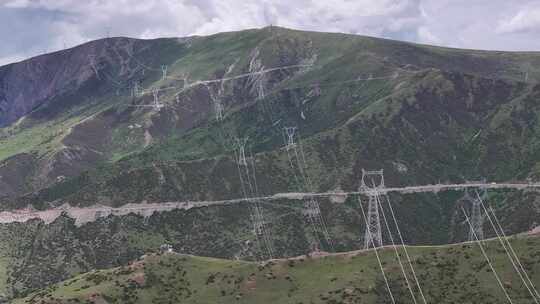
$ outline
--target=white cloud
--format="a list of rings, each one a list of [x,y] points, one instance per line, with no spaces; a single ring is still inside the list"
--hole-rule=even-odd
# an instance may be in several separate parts
[[[441,44],[441,39],[439,38],[430,31],[429,28],[428,28],[424,26],[420,26],[417,31],[419,42],[427,44]]]
[[[227,0],[109,0],[7,0],[3,7],[17,13],[25,10],[35,15],[35,19],[44,19],[45,15],[52,20],[34,27],[26,26],[20,17],[20,31],[34,31],[47,38],[40,41],[33,39],[27,47],[20,48],[27,50],[23,55],[29,56],[46,49],[52,50],[61,48],[64,44],[71,46],[92,39],[104,37],[109,27],[112,36],[126,36],[142,38],[152,38],[166,36],[206,35],[218,32],[265,26],[271,24],[301,29],[352,33],[399,38],[404,31],[414,32],[421,19],[419,7],[420,0],[295,0]],[[3,54],[0,47],[0,57],[13,54]]]
[[[76,17],[74,25],[83,31],[95,33],[99,27],[103,33],[105,24],[118,31],[126,31],[119,21],[126,22],[130,25],[139,24],[131,34],[137,36],[144,35],[170,35],[209,34],[217,32],[264,26],[271,22],[296,27],[322,30],[329,28],[338,31],[354,31],[359,33],[368,32],[373,28],[397,31],[416,21],[419,16],[418,7],[420,0],[382,0],[378,1],[364,0],[299,0],[295,1],[285,0],[231,0],[227,1],[213,0],[190,1],[186,0],[117,0],[113,1],[93,0],[8,0],[4,7],[56,11],[66,15]]]
[[[532,32],[540,32],[540,5],[536,7],[529,7],[523,8],[516,14],[510,18],[500,22],[496,30],[499,33],[509,33]]]
[[[5,63],[10,58],[30,57],[46,49],[50,51],[62,48],[64,44],[71,46],[93,39],[104,37],[109,27],[111,36],[123,36],[147,38],[213,34],[219,32],[266,26],[270,24],[305,30],[351,33],[457,47],[495,49],[540,49],[540,40],[530,34],[540,27],[540,9],[533,10],[536,0],[520,0],[521,8],[506,0],[324,0],[89,0],[0,0],[0,38],[3,42],[0,46],[0,60]],[[527,37],[519,36],[529,32]]]
[[[7,0],[7,2],[3,4],[5,7],[16,8],[28,7],[31,4],[29,0]]]

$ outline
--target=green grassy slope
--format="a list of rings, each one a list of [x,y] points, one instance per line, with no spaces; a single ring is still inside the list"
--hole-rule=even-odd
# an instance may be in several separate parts
[[[18,123],[2,129],[0,156],[5,167],[17,167],[19,173],[0,184],[9,199],[54,185],[60,175],[74,178],[100,164],[113,164],[122,168],[95,172],[93,183],[106,184],[110,173],[119,176],[138,169],[152,161],[181,161],[231,155],[232,136],[249,136],[254,153],[274,153],[273,158],[283,158],[276,149],[282,144],[282,126],[297,125],[302,137],[308,138],[315,177],[328,170],[334,171],[327,180],[318,180],[320,188],[328,188],[330,180],[342,180],[341,188],[352,189],[351,180],[357,177],[357,167],[389,167],[400,162],[410,168],[407,179],[395,177],[397,183],[471,179],[483,176],[492,179],[523,178],[537,171],[537,85],[538,71],[529,69],[529,82],[524,84],[521,69],[540,60],[538,53],[508,53],[447,49],[351,35],[304,32],[274,27],[178,40],[168,38],[134,43],[132,54],[121,43],[107,40],[94,42],[104,44],[104,58],[99,67],[100,78],[93,78],[68,95],[56,96],[21,119]],[[247,73],[256,62],[267,68],[310,63],[312,68],[270,72],[263,78],[264,98],[257,94],[258,84],[255,79],[246,77],[224,83],[195,86],[182,92],[178,104],[174,97],[187,83]],[[137,81],[143,89],[170,88],[159,94],[167,107],[158,112],[132,105],[152,103],[151,93],[139,98],[130,98],[130,86]],[[215,123],[212,97],[220,99],[225,108],[225,122]],[[21,170],[22,157],[30,157],[32,170]],[[213,189],[204,188],[188,195],[211,195]],[[168,65],[168,79],[162,80],[160,65]],[[283,190],[278,183],[268,187],[272,190]],[[314,93],[314,85],[320,86],[320,93]],[[284,170],[283,165],[277,164],[275,170]],[[121,196],[112,200],[131,200]],[[375,78],[368,81],[355,81],[371,77]]]
[[[35,293],[13,303],[261,303],[388,303],[390,299],[373,251],[322,257],[302,257],[297,259],[272,261],[263,265],[247,262],[223,260],[173,254],[149,255],[127,266],[108,270],[92,271]],[[494,276],[476,244],[463,244],[438,247],[409,247],[409,252],[421,287],[428,303],[506,303],[506,299]],[[483,243],[497,272],[514,303],[534,303],[496,240]],[[413,303],[392,248],[379,250],[382,265],[397,303]],[[536,250],[540,244],[539,237],[522,237],[510,239],[533,283],[540,283],[540,256]],[[418,289],[413,288],[416,298],[421,301]],[[411,270],[407,269],[407,274],[412,278]]]
[[[202,256],[248,260],[267,258],[265,252],[258,247],[252,230],[253,226],[249,216],[249,203],[209,207],[158,213],[146,218],[132,214],[128,215],[102,217],[94,221],[77,227],[73,219],[63,216],[48,225],[36,220],[25,223],[0,224],[0,237],[3,241],[0,247],[0,272],[7,275],[0,282],[0,294],[21,297],[31,292],[87,271],[124,265],[147,252],[155,251],[164,243],[171,244],[177,252]],[[419,194],[391,195],[391,201],[403,236],[407,243],[413,245],[438,245],[465,241],[468,231],[460,210],[461,205],[468,211],[471,205],[458,201],[463,193],[453,191],[436,194]],[[312,250],[317,238],[324,238],[321,234],[315,235],[307,219],[302,212],[302,201],[279,200],[262,204],[276,257],[289,257],[304,254]],[[320,200],[321,211],[332,239],[335,252],[358,250],[362,246],[365,226],[361,217],[357,197],[350,197],[343,203],[333,203],[328,200]],[[539,210],[540,200],[534,193],[510,192],[499,191],[489,195],[487,202],[497,210],[497,215],[508,234],[532,229],[531,224],[539,218],[532,210]],[[485,223],[484,230],[487,237],[491,237],[495,234],[489,227],[489,223]],[[382,238],[389,243],[388,233],[384,229]],[[325,250],[333,250],[324,242],[320,245]]]
[[[449,181],[459,182],[484,177],[497,181],[536,177],[538,157],[538,126],[536,97],[539,93],[536,88],[519,85],[513,86],[485,79],[433,72],[418,77],[405,88],[374,102],[354,101],[355,92],[344,91],[336,97],[321,95],[319,102],[305,109],[309,121],[304,121],[297,116],[298,110],[285,98],[274,101],[274,113],[281,113],[280,124],[274,127],[262,104],[249,106],[238,112],[232,113],[221,123],[211,122],[179,136],[173,135],[139,153],[133,154],[105,167],[99,168],[65,183],[61,183],[34,196],[24,198],[35,204],[61,199],[74,204],[90,204],[97,201],[95,194],[100,193],[116,203],[139,202],[145,199],[153,200],[216,199],[240,196],[238,188],[221,193],[222,179],[234,184],[236,179],[234,166],[231,162],[233,136],[250,136],[250,148],[257,154],[259,172],[266,170],[276,174],[259,173],[266,178],[264,192],[268,194],[279,192],[291,191],[291,175],[282,141],[282,126],[298,125],[304,144],[311,176],[315,179],[317,189],[323,191],[340,187],[345,190],[356,190],[361,168],[385,168],[390,184],[400,185]],[[132,197],[123,196],[118,188],[137,190],[128,184],[119,184],[118,180],[129,174],[147,176],[148,192]],[[179,194],[159,187],[146,172],[156,166],[160,167],[174,182]],[[208,183],[187,184],[197,179],[197,175],[211,176]],[[347,99],[354,104],[335,105],[335,99]],[[335,109],[327,113],[317,108],[329,106]],[[396,83],[379,84],[384,91]]]
[[[32,206],[41,210],[66,203],[79,206],[102,205],[119,206],[129,203],[237,198],[242,196],[232,145],[234,137],[248,136],[261,194],[302,190],[294,179],[295,169],[289,166],[282,136],[283,126],[297,126],[315,190],[357,190],[362,168],[373,169],[384,168],[387,185],[409,185],[486,178],[493,181],[535,179],[540,175],[539,112],[540,53],[510,53],[447,49],[351,35],[304,32],[278,28],[267,28],[202,37],[135,41],[132,49],[113,39],[94,42],[103,44],[103,56],[99,64],[100,78],[94,77],[69,94],[55,96],[11,126],[0,129],[0,210]],[[28,224],[2,225],[4,244],[0,261],[0,290],[18,296],[89,270],[119,266],[166,241],[183,253],[228,258],[234,257],[251,258],[254,252],[243,252],[234,235],[250,236],[250,222],[234,219],[248,211],[239,207],[173,213],[151,217],[150,225],[138,216],[110,217],[76,228],[70,219],[62,218],[48,226],[36,220]],[[456,215],[458,192],[393,197],[403,230],[411,244],[436,244],[463,240],[464,229]],[[532,192],[492,192],[489,198],[507,230],[517,234],[538,224],[540,213],[538,193]],[[350,208],[335,208],[325,201],[322,209],[340,250],[357,249],[363,226]],[[279,256],[297,255],[307,251],[310,241],[300,215],[282,217],[272,228],[276,236]],[[242,78],[226,82],[194,86],[184,91],[185,77],[188,82],[245,74],[258,63],[267,68],[312,63],[312,67],[269,72],[260,85],[255,78]],[[159,111],[134,106],[153,102],[149,89],[170,87],[158,96],[167,106]],[[224,121],[216,122],[213,103],[216,97],[225,105]],[[143,97],[131,98],[130,87],[136,80],[147,92]],[[168,65],[168,79],[161,79],[161,65]],[[524,83],[523,71],[529,69],[529,81]],[[271,216],[284,215],[267,206]],[[348,207],[354,207],[355,198],[349,198]],[[228,241],[235,242],[233,248],[224,248]],[[173,95],[180,92],[178,102]]]

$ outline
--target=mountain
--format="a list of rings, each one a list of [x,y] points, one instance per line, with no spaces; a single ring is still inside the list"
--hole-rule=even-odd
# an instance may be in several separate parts
[[[386,168],[386,178],[396,185],[485,178],[492,180],[523,179],[536,176],[538,72],[534,67],[540,60],[540,54],[456,50],[350,35],[302,32],[272,27],[261,29],[181,39],[136,40],[125,38],[112,38],[91,42],[78,47],[3,67],[0,72],[3,101],[0,123],[4,126],[0,154],[2,160],[0,189],[9,208],[56,202],[75,204],[122,204],[130,202],[190,199],[220,199],[240,196],[239,186],[234,181],[230,159],[234,137],[249,136],[249,147],[258,156],[264,194],[291,191],[287,162],[281,148],[283,126],[297,126],[305,147],[315,188],[353,190],[358,186],[360,167]],[[152,89],[160,89],[157,96],[166,106],[158,111],[133,105],[152,105]],[[275,70],[225,81],[197,83],[201,81],[270,70]],[[224,122],[216,122],[214,108],[217,100],[224,106]],[[135,82],[144,90],[142,97],[131,97]],[[165,183],[157,185],[155,175],[165,176]],[[145,183],[131,179],[134,175],[146,177]],[[207,180],[191,184],[188,180],[200,180],[202,176],[211,176]],[[162,78],[161,66],[167,66],[166,78]],[[231,188],[223,189],[224,178]],[[276,171],[272,174],[262,174],[263,170]],[[167,186],[172,179],[177,186]]]
[[[536,180],[539,172],[539,105],[540,53],[500,52],[451,49],[352,35],[297,31],[275,27],[197,37],[140,40],[128,38],[107,38],[0,68],[0,208],[0,238],[6,241],[0,246],[0,291],[10,298],[19,297],[84,272],[121,266],[166,242],[180,253],[215,257],[256,260],[265,254],[256,248],[249,208],[255,201],[142,215],[131,214],[94,216],[82,225],[66,214],[52,219],[53,212],[76,208],[129,207],[171,202],[210,201],[269,195],[286,192],[357,191],[364,169],[384,169],[386,186],[398,186],[470,181],[485,178],[491,182]],[[470,208],[458,190],[437,193],[393,194],[389,196],[407,244],[438,245],[467,240],[467,228],[460,207]],[[318,236],[307,222],[302,200],[284,199],[261,205],[274,238],[275,257],[292,257],[311,251]],[[486,201],[494,208],[507,234],[524,232],[539,225],[540,201],[536,190],[494,190],[487,193]],[[360,249],[365,225],[359,214],[358,196],[349,196],[345,200],[319,199],[320,208],[337,252]],[[284,127],[295,127],[296,150],[284,148]],[[247,138],[244,151],[250,174],[238,169],[242,139]],[[44,218],[18,223],[18,218],[40,210]],[[495,233],[484,223],[485,234],[490,238]],[[332,249],[323,241],[323,249]]]
[[[139,260],[126,266],[105,270],[92,271],[34,293],[13,303],[243,303],[387,303],[391,300],[375,255],[372,250],[325,256],[303,256],[293,259],[269,261],[265,264],[197,257],[171,253],[146,255]],[[409,248],[411,259],[421,289],[427,303],[506,303],[506,299],[489,266],[475,244],[460,244],[451,246],[419,248]],[[496,273],[502,278],[505,288],[515,303],[534,303],[530,295],[497,242],[493,241],[483,243],[491,257]],[[407,284],[396,261],[393,249],[386,248],[378,250],[382,266],[396,303],[414,303]],[[513,246],[518,248],[527,271],[533,274],[531,280],[537,282],[540,259],[536,249],[540,244],[538,237],[512,239]],[[405,268],[416,300],[422,304],[422,296],[414,281],[410,267]]]

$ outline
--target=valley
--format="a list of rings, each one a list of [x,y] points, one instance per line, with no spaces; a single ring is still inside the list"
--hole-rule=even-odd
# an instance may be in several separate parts
[[[531,232],[540,227],[540,98],[540,52],[503,52],[451,49],[355,35],[301,31],[275,27],[181,38],[139,39],[116,37],[91,41],[72,48],[0,67],[0,240],[0,300],[10,303],[161,303],[309,303],[391,303],[380,265],[397,303],[502,303],[506,301],[474,238],[482,240],[514,303],[533,303],[495,238],[501,231],[508,236],[535,283],[539,282],[538,236]],[[426,296],[423,302],[418,287],[413,291],[418,298],[413,301],[389,243],[406,243]],[[161,252],[164,245],[174,252]]]

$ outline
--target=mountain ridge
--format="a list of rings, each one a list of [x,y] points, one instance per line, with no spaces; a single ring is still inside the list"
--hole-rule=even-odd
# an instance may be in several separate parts
[[[45,212],[69,205],[75,208],[99,205],[114,207],[181,201],[255,197],[283,192],[357,191],[364,169],[383,169],[387,187],[473,180],[534,182],[540,175],[540,70],[535,68],[540,54],[492,53],[443,49],[364,37],[267,28],[181,40],[175,38],[141,41],[105,40],[92,69],[87,54],[80,55],[79,67],[87,78],[69,93],[57,95],[46,101],[27,101],[41,104],[18,120],[0,128],[0,210],[7,211],[27,208]],[[7,242],[0,247],[0,291],[14,298],[90,270],[121,266],[166,242],[180,253],[252,260],[265,255],[251,245],[255,238],[249,214],[249,202],[236,205],[175,210],[144,216],[136,214],[105,215],[81,225],[64,213],[51,222],[38,220],[0,225],[0,237]],[[453,190],[432,194],[392,194],[390,198],[407,243],[429,245],[461,241],[468,235],[460,207],[471,208],[462,192]],[[310,229],[303,211],[286,198],[261,206],[274,237],[276,257],[295,256],[311,250],[318,234]],[[491,189],[486,196],[508,234],[524,232],[539,225],[540,197],[536,191]],[[364,196],[351,196],[339,203],[326,198],[317,199],[337,252],[358,248],[365,225],[358,215]],[[300,157],[291,162],[283,127],[297,127],[294,139]],[[245,193],[244,172],[237,167],[248,166],[249,178],[257,181],[256,190]],[[248,138],[241,160],[240,144],[242,138]],[[43,78],[43,93],[49,84],[48,76]],[[485,224],[487,237],[495,233]],[[531,64],[526,83],[524,73]]]

